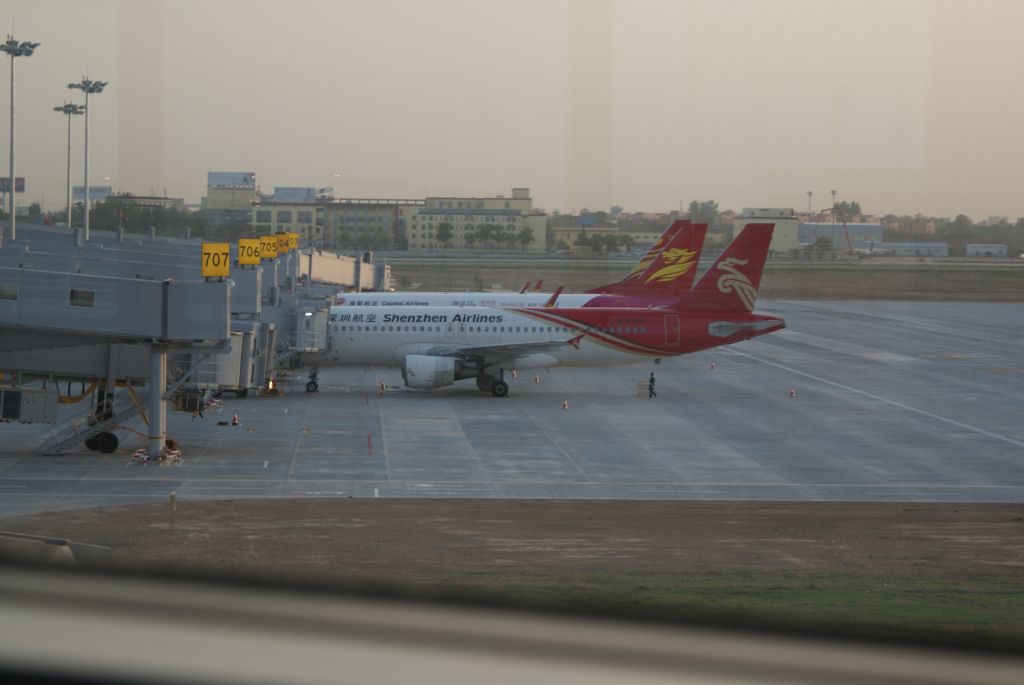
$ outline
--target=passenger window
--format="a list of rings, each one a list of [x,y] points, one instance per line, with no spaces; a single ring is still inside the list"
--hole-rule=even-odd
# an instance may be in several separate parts
[[[95,292],[93,291],[74,289],[70,289],[69,298],[69,306],[94,308]]]

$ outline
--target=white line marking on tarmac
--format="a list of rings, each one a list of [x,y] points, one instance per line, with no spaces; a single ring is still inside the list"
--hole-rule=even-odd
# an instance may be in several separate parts
[[[1024,442],[1004,436],[958,421],[890,399],[836,382],[743,352],[732,349],[725,349],[726,352],[746,357],[752,360],[790,372],[853,393],[857,394],[904,409],[931,418],[993,438],[1016,446],[1024,448]]]

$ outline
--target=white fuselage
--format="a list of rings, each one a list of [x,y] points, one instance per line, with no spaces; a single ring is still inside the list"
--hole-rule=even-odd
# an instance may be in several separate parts
[[[361,292],[359,293],[341,293],[337,295],[338,306],[346,308],[372,306],[395,307],[393,306],[442,307],[544,307],[551,299],[552,293],[529,292],[523,293],[495,292]],[[557,300],[558,307],[581,307],[599,295],[583,293],[560,294]]]
[[[563,343],[589,332],[587,326],[574,324],[559,325],[510,310],[484,307],[362,306],[333,306],[330,311],[325,353],[304,353],[307,364],[332,366],[399,365],[407,355],[437,355],[463,348],[554,342]],[[576,344],[556,344],[540,352],[512,354],[502,368],[539,368],[557,365],[586,367],[623,365],[662,356],[618,349],[590,335],[584,335]],[[645,333],[649,324],[637,317],[625,319],[621,333]]]

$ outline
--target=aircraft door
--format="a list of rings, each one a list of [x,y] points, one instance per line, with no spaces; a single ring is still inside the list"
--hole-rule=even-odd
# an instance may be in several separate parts
[[[464,339],[466,336],[466,328],[465,324],[461,323],[458,326],[457,334],[459,339]]]
[[[454,327],[452,323],[446,323],[446,338],[451,339],[454,337]]]
[[[680,342],[680,325],[678,315],[666,315],[664,319],[665,333],[665,345],[678,345]]]

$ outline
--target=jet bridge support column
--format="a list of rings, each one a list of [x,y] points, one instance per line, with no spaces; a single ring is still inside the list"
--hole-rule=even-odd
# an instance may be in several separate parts
[[[151,458],[159,458],[162,454],[165,443],[166,419],[163,395],[166,389],[167,349],[160,345],[151,345],[149,359],[149,426],[147,455]]]

